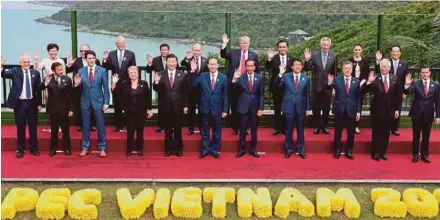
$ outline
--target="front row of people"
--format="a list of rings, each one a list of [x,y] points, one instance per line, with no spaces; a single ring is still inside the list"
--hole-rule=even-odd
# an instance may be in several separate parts
[[[202,133],[200,159],[210,155],[219,159],[222,129],[221,120],[228,115],[229,85],[238,95],[237,111],[240,115],[240,134],[237,157],[245,156],[246,128],[251,125],[251,143],[249,154],[255,157],[260,157],[257,151],[257,119],[263,115],[264,99],[264,78],[256,71],[256,61],[250,60],[245,61],[246,71],[236,69],[230,83],[225,75],[218,72],[218,62],[214,57],[208,60],[208,72],[201,74],[187,74],[177,69],[177,57],[171,53],[166,60],[167,69],[154,75],[153,89],[161,96],[161,110],[167,117],[165,121],[165,156],[175,155],[182,156],[183,143],[182,138],[182,116],[188,112],[188,88],[199,88],[200,93],[201,135]],[[41,90],[47,89],[49,97],[47,107],[51,123],[51,140],[50,157],[56,154],[58,139],[57,131],[60,126],[63,133],[64,153],[70,156],[69,118],[74,114],[70,89],[79,89],[81,96],[81,109],[83,124],[81,157],[89,153],[90,143],[90,114],[95,114],[98,133],[98,146],[101,157],[105,157],[107,144],[105,132],[104,113],[109,107],[108,75],[105,69],[95,64],[96,54],[92,51],[88,51],[85,56],[87,63],[72,80],[63,74],[63,64],[55,62],[51,67],[53,74],[47,75],[42,83],[38,71],[30,70],[30,57],[25,55],[20,57],[20,68],[15,68],[9,71],[3,71],[4,60],[2,56],[2,77],[12,79],[12,85],[6,105],[14,110],[18,144],[17,158],[23,157],[25,148],[25,127],[28,122],[31,145],[31,155],[40,156],[37,145],[37,114],[41,108]],[[351,76],[353,65],[350,61],[343,62],[342,75],[337,77],[329,74],[326,87],[335,91],[333,109],[336,125],[334,137],[334,158],[340,158],[342,151],[341,137],[343,128],[347,129],[347,145],[343,154],[349,159],[354,159],[353,150],[356,123],[360,118],[362,107],[361,99],[363,94],[371,93],[373,98],[371,103],[372,139],[371,155],[374,160],[388,160],[387,153],[391,124],[400,115],[399,91],[395,75],[389,74],[391,66],[390,60],[384,59],[380,62],[380,74],[376,76],[372,71],[367,79],[360,80]],[[272,79],[272,85],[284,90],[281,108],[285,123],[285,158],[289,158],[293,153],[293,125],[297,125],[297,151],[299,158],[306,159],[304,129],[304,117],[310,114],[310,78],[303,73],[302,60],[292,59],[290,64],[292,72],[286,73],[285,68],[281,68],[278,77]],[[430,163],[429,154],[429,140],[432,123],[440,124],[440,84],[430,79],[431,71],[430,67],[422,66],[420,80],[413,82],[410,73],[406,76],[404,94],[415,94],[409,115],[413,123],[413,163],[418,162],[420,153],[423,161]],[[118,75],[112,76],[111,92],[122,98],[122,108],[127,126],[127,156],[131,155],[134,150],[143,155],[143,134],[145,119],[153,116],[150,89],[147,82],[139,79],[139,69],[132,65],[128,70],[129,79],[119,83]],[[196,71],[197,63],[190,63],[190,72]],[[421,150],[420,149],[420,133],[422,133]],[[210,138],[210,126],[213,131]]]

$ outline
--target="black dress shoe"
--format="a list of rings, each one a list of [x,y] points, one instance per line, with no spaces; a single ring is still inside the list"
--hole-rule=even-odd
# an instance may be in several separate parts
[[[219,153],[211,153],[212,156],[217,159],[219,158]]]
[[[163,156],[168,157],[172,155],[172,153],[168,151],[163,154],[165,155]]]
[[[182,157],[182,151],[180,150],[178,151],[176,151],[175,154],[177,157]]]
[[[132,151],[131,150],[126,152],[126,156],[128,157],[132,155]]]
[[[71,151],[70,148],[66,148],[64,151],[64,153],[66,156],[70,156],[71,155]]]
[[[307,159],[307,157],[305,153],[299,153],[298,156],[303,159]]]
[[[55,154],[56,156],[56,149],[55,148],[51,148],[49,154],[50,157],[54,156]]]
[[[339,159],[341,155],[341,150],[340,149],[335,151],[333,156],[335,159]]]
[[[424,161],[426,163],[431,163],[431,161],[428,156],[422,156],[422,161]]]
[[[387,155],[384,153],[380,155],[380,158],[383,160],[387,161],[388,159]]]
[[[419,159],[419,156],[417,155],[413,155],[412,162],[413,163],[417,163]]]
[[[163,128],[159,127],[157,127],[155,132],[158,133],[163,132]]]
[[[40,156],[40,153],[38,149],[32,149],[30,150],[31,154],[33,154],[35,156]]]
[[[138,156],[143,156],[143,149],[139,150],[138,151]]]
[[[319,134],[320,133],[320,129],[319,128],[315,128],[313,131],[314,134]]]
[[[82,128],[80,127],[78,128],[77,129],[78,132],[82,132]]]
[[[92,132],[96,131],[96,127],[92,127],[91,130]]]
[[[187,135],[193,135],[194,134],[194,130],[193,129],[189,129],[187,133]]]
[[[351,160],[354,160],[354,156],[353,156],[352,152],[346,152],[344,155],[345,157]]]
[[[286,158],[290,158],[293,153],[293,151],[287,151],[289,152],[285,152],[284,157]]]
[[[232,134],[234,135],[238,135],[238,131],[237,130],[233,130]]]
[[[201,159],[206,157],[207,155],[208,154],[200,153],[199,158],[201,158]]]
[[[241,157],[245,155],[245,151],[244,150],[240,150],[236,155],[237,158]]]
[[[257,153],[259,152],[253,151],[252,152],[251,150],[250,155],[256,158],[259,158],[261,156]]]
[[[390,133],[396,136],[400,136],[400,133],[396,130],[397,131],[393,131]]]
[[[24,155],[24,151],[18,151],[16,154],[16,158],[22,158]]]
[[[329,134],[329,132],[328,128],[322,128],[322,133],[325,134]]]
[[[285,135],[286,133],[284,129],[283,131],[282,129],[281,134]]]
[[[372,159],[376,161],[380,161],[380,159],[379,154],[374,153],[373,155],[372,153]]]
[[[275,135],[273,136],[280,134],[280,131],[278,130],[273,130],[272,135]]]

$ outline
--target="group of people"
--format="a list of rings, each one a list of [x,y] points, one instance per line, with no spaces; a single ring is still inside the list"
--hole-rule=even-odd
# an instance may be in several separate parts
[[[150,87],[158,93],[158,125],[156,132],[165,131],[165,156],[182,156],[182,116],[186,114],[188,118],[188,135],[194,135],[199,127],[201,135],[200,159],[210,155],[217,159],[221,148],[222,120],[230,114],[234,136],[239,134],[237,157],[243,157],[247,152],[254,157],[260,157],[257,150],[257,124],[264,111],[265,77],[260,73],[258,54],[249,50],[250,38],[242,35],[239,40],[239,48],[228,50],[229,37],[223,34],[220,56],[229,62],[227,73],[219,73],[218,59],[202,57],[202,46],[196,42],[180,63],[167,44],[160,45],[160,56],[147,55],[147,72],[154,75],[151,84],[141,79],[134,53],[126,49],[126,40],[122,37],[116,37],[116,50],[103,52],[102,67],[94,52],[87,44],[80,47],[81,56],[75,59],[70,55],[66,58],[58,58],[59,47],[55,44],[48,44],[49,58],[38,63],[39,55],[35,55],[35,68],[31,70],[31,59],[29,55],[22,55],[19,62],[21,67],[3,71],[4,59],[2,55],[2,77],[12,78],[12,85],[6,105],[14,110],[18,143],[17,159],[23,157],[25,146],[25,128],[27,123],[29,127],[31,154],[39,155],[37,144],[37,113],[41,110],[42,100],[41,90],[45,90],[52,134],[50,156],[56,155],[59,127],[63,133],[64,153],[70,156],[69,118],[74,115],[82,135],[82,149],[79,155],[86,156],[90,147],[90,131],[98,130],[98,146],[101,157],[105,157],[107,144],[105,131],[104,112],[109,109],[110,92],[113,96],[115,132],[127,129],[127,157],[137,150],[138,155],[143,155],[145,119],[153,116]],[[353,45],[353,56],[342,62],[342,75],[337,73],[337,56],[330,51],[332,39],[325,37],[320,40],[320,51],[312,53],[307,47],[304,52],[304,62],[300,59],[291,57],[288,53],[288,41],[280,40],[277,44],[277,55],[272,49],[268,50],[264,66],[271,74],[269,83],[274,105],[274,126],[273,135],[285,134],[285,158],[290,158],[295,151],[300,158],[307,159],[304,132],[304,120],[306,115],[312,115],[315,134],[329,134],[328,124],[331,102],[333,98],[332,111],[335,117],[334,148],[334,158],[340,158],[342,153],[349,159],[354,159],[353,150],[355,135],[361,133],[358,127],[361,116],[363,99],[366,94],[371,93],[372,144],[371,155],[374,160],[389,160],[386,153],[390,134],[399,135],[398,127],[402,102],[407,95],[415,94],[410,112],[413,124],[413,163],[418,162],[420,155],[422,160],[429,163],[429,139],[432,123],[440,123],[440,85],[432,79],[430,66],[421,66],[421,79],[414,82],[408,68],[408,63],[400,59],[402,49],[397,45],[390,48],[391,60],[385,59],[380,51],[376,51],[376,63],[371,63],[362,56],[364,45],[358,44]],[[347,129],[347,143],[344,151],[341,142],[343,128]],[[293,136],[294,124],[297,131],[296,151],[293,146]],[[251,133],[250,149],[246,151],[246,136]],[[44,79],[40,80],[40,72],[43,68],[47,73]],[[311,71],[311,77],[306,76],[305,71]],[[110,80],[107,71],[113,74]],[[73,72],[72,78],[66,75]]]

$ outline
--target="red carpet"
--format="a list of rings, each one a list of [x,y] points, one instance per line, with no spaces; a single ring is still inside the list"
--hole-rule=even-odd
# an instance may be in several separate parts
[[[186,179],[182,181],[197,181],[193,179],[203,179],[208,182],[223,179],[230,181],[261,180],[262,182],[271,181],[289,180],[293,181],[322,180],[326,179],[332,181],[356,180],[363,181],[373,180],[382,181],[393,181],[397,180],[408,181],[414,180],[435,181],[440,181],[440,155],[433,155],[431,164],[420,162],[412,165],[410,155],[396,154],[389,154],[389,161],[374,162],[367,154],[355,154],[356,159],[352,161],[342,157],[338,160],[333,159],[331,154],[308,154],[308,160],[303,160],[296,156],[286,160],[282,154],[274,153],[263,155],[257,159],[247,155],[242,158],[236,159],[234,153],[223,153],[219,159],[208,157],[200,160],[197,153],[186,153],[180,158],[173,156],[166,158],[158,153],[150,153],[142,157],[132,156],[128,158],[117,152],[109,153],[108,158],[99,158],[97,154],[92,154],[80,159],[76,154],[71,156],[57,155],[50,159],[46,151],[39,157],[27,154],[21,159],[15,159],[15,152],[2,152],[1,162],[2,166],[2,178],[18,178],[22,179],[37,178],[77,178],[120,179],[124,178],[137,179],[144,181],[166,179],[171,180]]]
[[[306,142],[306,151],[309,153],[328,153],[332,152],[332,145],[334,130],[331,129],[329,135],[321,134],[317,135],[313,134],[312,129],[307,129],[305,134]],[[280,153],[284,151],[284,136],[280,135],[276,136],[272,136],[272,129],[266,128],[258,128],[258,151],[267,153],[278,152]],[[412,146],[412,129],[400,129],[401,136],[391,136],[388,153],[401,153],[410,154]],[[156,133],[152,127],[146,127],[144,133],[145,142],[144,147],[146,153],[159,152],[163,152],[164,137],[164,133]],[[120,132],[113,132],[113,127],[108,126],[106,129],[108,144],[107,152],[121,152],[125,151],[126,139],[126,133]],[[15,151],[17,146],[15,126],[1,126],[2,136],[2,151]],[[371,138],[371,129],[362,129],[362,134],[355,137],[355,142],[354,153],[366,153],[370,152]],[[230,128],[223,128],[221,152],[236,152],[238,145],[238,136],[232,135]],[[183,127],[184,139],[184,152],[199,152],[200,146],[200,135],[196,134],[191,136],[186,135],[187,129]],[[50,144],[50,133],[42,129],[49,129],[49,125],[43,125],[38,127],[38,145],[41,151],[48,151]],[[432,130],[430,144],[430,148],[431,154],[440,154],[440,130]],[[76,127],[71,127],[72,150],[76,152],[80,151],[81,133],[76,130]],[[97,149],[97,132],[91,132],[92,144],[92,150]],[[343,140],[346,140],[346,133],[343,133]],[[296,130],[293,137],[296,141]],[[61,132],[58,137],[62,137]],[[62,145],[60,140],[60,146]]]

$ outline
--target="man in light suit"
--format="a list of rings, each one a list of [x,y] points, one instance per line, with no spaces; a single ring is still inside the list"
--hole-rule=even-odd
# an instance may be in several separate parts
[[[221,120],[227,116],[228,108],[228,85],[227,78],[225,75],[218,72],[218,61],[214,58],[210,58],[208,64],[209,72],[202,73],[202,75],[189,74],[189,75],[192,86],[200,89],[200,102],[199,113],[202,119],[201,126],[201,133],[202,137],[201,146],[200,158],[203,158],[210,154],[215,158],[219,158],[219,156],[221,141],[222,127]],[[191,73],[197,69],[196,64],[194,63],[191,68]],[[213,130],[212,134],[212,138],[210,138],[210,123]]]
[[[108,75],[105,69],[96,65],[96,56],[95,52],[90,50],[86,52],[87,66],[80,69],[77,75],[76,73],[74,80],[75,87],[80,87],[81,93],[81,108],[83,124],[82,125],[82,150],[79,156],[83,157],[87,154],[90,147],[90,117],[92,111],[95,116],[98,133],[98,147],[100,151],[100,157],[106,157],[106,151],[107,144],[106,139],[104,117],[104,112],[108,110],[109,104],[109,92]]]
[[[300,158],[305,159],[307,158],[305,152],[304,123],[304,118],[306,114],[310,114],[311,105],[310,104],[310,79],[302,72],[303,66],[300,59],[291,59],[290,67],[294,71],[284,74],[287,68],[281,68],[277,78],[273,79],[273,85],[279,88],[284,89],[284,93],[281,107],[281,111],[284,117],[284,121],[286,133],[285,138],[285,158],[290,158],[293,153],[293,138],[292,136],[294,123],[296,124],[297,134],[297,152]]]
[[[248,36],[244,36],[240,37],[240,49],[232,49],[229,51],[226,50],[226,47],[229,41],[228,35],[223,34],[222,38],[223,42],[220,53],[221,57],[225,59],[229,62],[228,70],[227,74],[229,82],[232,82],[233,76],[235,71],[239,70],[241,74],[246,73],[246,67],[245,60],[251,60],[255,61],[255,72],[259,72],[258,64],[259,66],[258,55],[254,52],[249,50],[250,43],[250,39]],[[239,95],[230,84],[230,91],[229,95],[231,108],[231,117],[233,132],[234,135],[238,135],[239,121],[240,116],[237,112],[237,104]]]
[[[116,50],[110,52],[106,51],[104,53],[103,63],[103,67],[107,69],[112,71],[112,76],[117,74],[120,80],[117,82],[121,83],[125,80],[129,80],[128,75],[128,67],[132,66],[136,66],[136,59],[135,54],[131,51],[126,49],[126,41],[124,37],[118,36],[115,43],[117,48]],[[114,114],[115,132],[122,131],[124,126],[122,118],[123,117],[121,103],[122,102],[117,95],[119,94],[113,94],[114,110]],[[140,71],[139,73],[139,78],[141,78]]]
[[[330,73],[328,76],[328,85],[335,90],[335,98],[333,104],[333,109],[332,111],[335,116],[335,120],[336,124],[334,138],[334,158],[336,159],[340,158],[342,147],[341,141],[344,124],[346,124],[347,134],[347,145],[345,151],[345,156],[349,159],[354,159],[353,151],[356,123],[360,118],[362,110],[360,80],[352,76],[353,63],[349,61],[344,61],[342,70],[344,75],[335,78]]]
[[[413,136],[412,163],[418,163],[420,153],[421,151],[422,162],[431,163],[429,156],[429,142],[432,125],[435,116],[435,123],[440,125],[440,84],[430,78],[431,74],[431,68],[428,66],[422,66],[420,69],[422,79],[412,82],[411,74],[407,74],[404,87],[405,89],[404,93],[407,95],[414,94],[414,97],[409,114],[412,118]],[[420,144],[420,135],[422,133],[421,147]]]
[[[240,70],[235,71],[232,81],[232,84],[236,90],[239,97],[237,107],[237,111],[240,115],[240,126],[239,149],[236,157],[241,157],[245,155],[246,130],[249,118],[250,118],[251,132],[251,141],[250,154],[256,158],[260,157],[256,149],[257,141],[257,117],[261,117],[263,115],[264,105],[264,80],[261,74],[255,72],[256,66],[256,62],[253,60],[246,60],[246,73],[242,74]]]
[[[19,60],[20,68],[14,68],[9,71],[5,71],[3,68],[5,61],[3,55],[1,57],[1,74],[2,78],[12,79],[12,86],[8,98],[6,102],[6,106],[14,110],[14,114],[17,131],[17,135],[18,147],[16,155],[17,158],[21,158],[24,156],[25,146],[25,136],[26,122],[29,126],[30,144],[30,151],[35,157],[40,155],[37,144],[37,119],[38,113],[41,109],[42,104],[41,87],[40,88],[41,81],[40,74],[38,71],[30,69],[31,63],[29,55],[22,55]]]
[[[308,48],[305,49],[304,54],[306,60],[305,65],[305,71],[312,71],[312,106],[314,126],[315,128],[313,133],[318,134],[321,132],[325,134],[329,134],[328,126],[330,107],[332,94],[332,90],[327,86],[327,75],[330,74],[336,76],[337,74],[337,58],[335,54],[330,51],[331,43],[331,39],[327,37],[323,37],[320,42],[321,50],[312,54]],[[321,110],[322,112],[322,124],[321,121]]]

